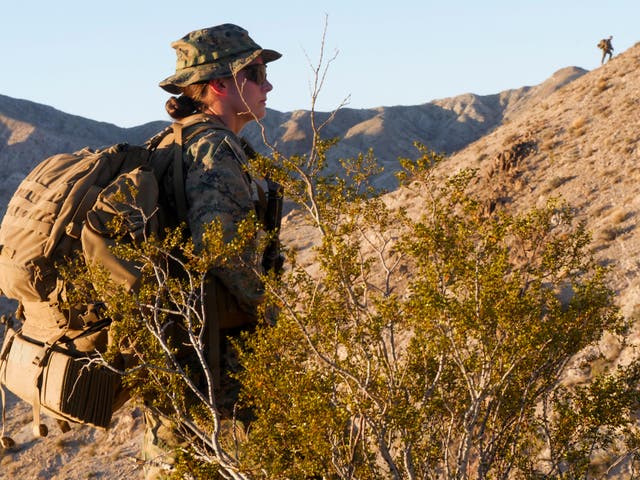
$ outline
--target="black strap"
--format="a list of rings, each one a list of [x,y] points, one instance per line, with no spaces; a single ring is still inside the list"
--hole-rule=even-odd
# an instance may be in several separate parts
[[[178,214],[179,221],[187,221],[187,205],[186,196],[184,188],[183,157],[183,139],[182,135],[183,129],[182,124],[176,123],[173,125],[174,135],[174,149],[173,172],[173,181],[174,197]]]

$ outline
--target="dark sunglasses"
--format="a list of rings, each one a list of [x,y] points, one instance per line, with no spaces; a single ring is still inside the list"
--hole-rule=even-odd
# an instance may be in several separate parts
[[[266,64],[254,64],[246,67],[242,70],[245,74],[246,79],[255,83],[262,86],[267,79]]]

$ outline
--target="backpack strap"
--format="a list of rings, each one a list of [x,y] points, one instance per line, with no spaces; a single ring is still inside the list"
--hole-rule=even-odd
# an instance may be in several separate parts
[[[34,436],[39,437],[46,437],[48,434],[48,430],[46,426],[40,422],[41,414],[41,395],[40,387],[41,379],[46,363],[54,345],[60,341],[64,337],[68,330],[64,329],[60,332],[53,336],[44,343],[39,353],[34,360],[34,364],[36,364],[38,368],[37,373],[34,379],[34,394],[32,399],[33,421],[32,428]]]
[[[197,114],[191,116],[181,123],[174,124],[176,150],[175,154],[173,175],[175,199],[179,215],[183,215],[180,210],[184,208],[184,217],[186,221],[187,209],[186,195],[184,191],[184,185],[182,155],[184,144],[207,130],[221,130],[237,139],[236,135],[218,120],[205,114]],[[212,313],[213,317],[206,322],[207,350],[207,363],[212,374],[213,389],[219,389],[221,384],[221,373],[222,363],[220,318],[225,314],[220,312],[221,306],[218,289],[218,280],[210,277],[204,300],[210,306],[206,309]],[[226,134],[225,141],[235,153],[235,148],[229,141]]]
[[[187,214],[188,210],[186,196],[184,188],[183,155],[184,144],[204,132],[210,130],[221,130],[236,135],[220,122],[205,114],[197,114],[189,117],[183,122],[175,122],[172,126],[174,137],[173,180],[174,196],[180,220],[187,221]]]
[[[186,196],[184,185],[183,156],[183,149],[185,140],[184,135],[184,129],[201,122],[194,122],[187,125],[175,122],[172,126],[174,133],[173,177],[173,192],[179,219],[186,222],[188,218],[188,212]],[[190,132],[186,140],[188,141],[203,131],[214,129],[211,123],[207,123],[202,126]]]
[[[173,171],[173,181],[174,197],[178,213],[178,218],[182,221],[187,221],[187,204],[184,186],[183,157],[183,127],[181,123],[176,123],[173,125],[174,135],[174,148]]]
[[[16,443],[10,437],[5,436],[6,422],[6,395],[4,383],[6,372],[6,357],[7,357],[16,333],[14,331],[7,328],[4,336],[10,336],[5,339],[3,348],[0,352],[0,392],[1,414],[2,427],[0,434],[0,446],[6,449],[13,447]]]
[[[5,436],[6,418],[6,394],[4,385],[0,384],[0,398],[2,414],[2,427],[0,435],[0,447],[7,449],[11,448],[15,445],[15,441],[11,437]]]
[[[151,166],[159,183],[171,164],[173,174],[173,194],[178,212],[179,221],[187,221],[187,203],[184,188],[183,153],[184,144],[207,130],[222,130],[235,136],[235,134],[215,118],[205,114],[195,114],[180,122],[175,122],[171,125],[146,142],[147,148],[154,150],[173,144],[173,155],[159,156],[153,159]]]

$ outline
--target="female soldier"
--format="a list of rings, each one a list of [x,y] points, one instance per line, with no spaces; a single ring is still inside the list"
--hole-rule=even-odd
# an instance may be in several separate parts
[[[169,115],[186,126],[192,123],[204,121],[211,127],[187,140],[183,147],[184,192],[187,222],[195,245],[200,247],[204,226],[216,219],[221,221],[225,240],[229,241],[236,235],[238,222],[248,217],[254,211],[262,195],[260,188],[249,176],[246,169],[247,157],[238,134],[247,123],[264,118],[267,95],[273,88],[266,78],[266,64],[279,58],[281,54],[272,50],[263,49],[250,38],[246,30],[230,23],[214,27],[193,31],[171,45],[177,53],[176,73],[159,83],[168,92],[179,96],[170,98],[165,105]],[[241,327],[255,323],[256,308],[263,298],[263,289],[257,273],[261,268],[261,255],[255,251],[246,253],[239,267],[212,272],[212,280],[208,286],[206,302],[207,325],[209,332],[209,366],[216,375],[220,370],[220,337],[225,336],[225,329]],[[166,449],[180,442],[175,437],[175,427],[158,413],[147,412],[145,416],[147,423],[144,446],[145,469],[149,478],[158,478],[163,475],[162,470],[173,462],[172,453]],[[223,400],[219,408],[226,408]]]
[[[250,121],[262,119],[266,112],[266,96],[273,88],[266,78],[266,63],[278,59],[281,55],[275,51],[263,49],[254,42],[242,28],[229,23],[219,26],[192,32],[172,44],[178,55],[176,73],[160,83],[161,87],[171,93],[181,95],[167,100],[166,108],[171,116],[180,121],[188,122],[190,116],[197,113],[205,114],[208,121],[219,126],[197,136],[185,145],[184,156],[186,201],[188,205],[187,218],[194,242],[199,246],[204,226],[216,218],[222,222],[227,242],[235,236],[237,222],[247,217],[255,208],[260,188],[247,176],[246,167],[247,158],[237,134]],[[249,270],[226,272],[219,276],[245,312],[252,313],[262,297],[259,281]]]

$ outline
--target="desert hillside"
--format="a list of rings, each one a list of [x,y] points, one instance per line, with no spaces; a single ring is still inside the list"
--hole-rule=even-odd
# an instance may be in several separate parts
[[[527,111],[506,121],[493,131],[452,155],[439,167],[442,176],[464,168],[477,169],[477,180],[472,187],[489,209],[504,207],[516,212],[543,205],[551,198],[562,199],[572,206],[578,219],[584,222],[592,237],[592,251],[600,263],[611,268],[610,278],[623,314],[634,322],[624,345],[606,339],[593,353],[601,355],[613,365],[626,363],[637,356],[640,345],[640,231],[637,227],[640,213],[640,120],[638,113],[640,102],[640,42],[611,61],[549,94],[543,101],[528,106]],[[411,195],[402,188],[389,194],[389,202],[419,211],[421,206],[411,202]],[[588,365],[584,365],[573,372],[578,378],[587,379],[590,373]]]
[[[640,43],[636,45],[603,66],[582,76],[561,89],[553,92],[543,101],[530,105],[526,114],[518,116],[449,158],[444,168],[472,167],[479,169],[479,179],[476,188],[491,204],[503,204],[518,210],[543,203],[551,197],[561,197],[574,207],[579,218],[585,221],[593,236],[593,248],[601,262],[612,266],[620,303],[628,316],[634,314],[640,301],[640,232],[637,227],[640,210],[640,118],[638,111],[640,104]]]
[[[559,195],[576,208],[577,215],[585,220],[594,237],[594,251],[602,263],[611,266],[619,300],[625,314],[636,317],[640,296],[640,231],[635,227],[640,210],[640,170],[635,164],[640,155],[640,120],[636,112],[640,103],[640,43],[591,73],[572,66],[559,71],[539,86],[525,87],[487,96],[468,94],[410,107],[382,107],[362,110],[342,109],[328,126],[324,135],[343,139],[333,153],[335,157],[350,156],[370,147],[387,169],[386,176],[379,179],[380,186],[394,187],[392,174],[397,156],[414,156],[413,141],[418,140],[435,150],[453,154],[441,166],[443,173],[466,167],[478,168],[477,190],[490,208],[504,207],[522,210]],[[133,404],[119,412],[107,433],[77,426],[63,436],[50,421],[50,436],[40,441],[31,438],[30,407],[9,395],[7,431],[20,443],[15,450],[0,453],[0,479],[19,478],[31,479],[142,478],[136,458],[142,435],[140,411]],[[75,117],[41,105],[0,95],[0,158],[6,183],[0,185],[0,209],[20,179],[43,156],[88,145],[97,146],[125,140],[138,143],[167,124],[157,121],[131,130]],[[267,138],[286,153],[303,153],[310,145],[309,112],[299,111],[286,113],[270,111],[265,122]],[[293,213],[284,222],[283,241],[293,248],[308,249],[311,244]],[[403,188],[388,193],[389,203],[418,211],[420,207]],[[634,345],[638,343],[635,332],[627,349],[614,352],[619,361],[634,354]],[[252,128],[246,135],[257,145],[258,131]],[[319,120],[328,118],[329,113],[318,113]]]

